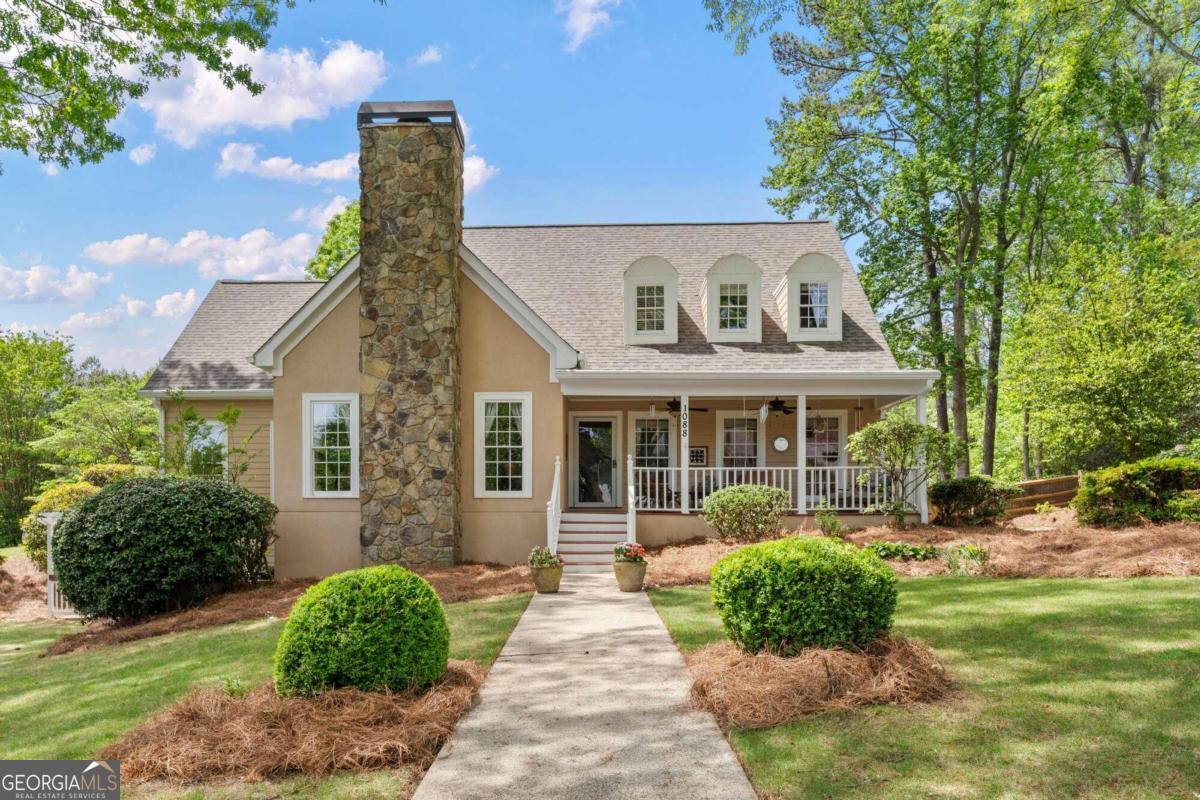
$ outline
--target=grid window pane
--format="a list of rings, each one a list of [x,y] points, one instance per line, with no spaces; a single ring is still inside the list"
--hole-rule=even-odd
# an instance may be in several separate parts
[[[718,323],[720,330],[748,330],[749,324],[749,300],[748,283],[721,283],[719,287],[719,300]]]
[[[724,420],[723,431],[723,467],[757,467],[758,447],[758,418],[733,418]]]
[[[352,488],[353,455],[351,441],[350,421],[351,406],[349,402],[335,401],[312,401],[310,405],[312,487],[315,492],[349,492]]]
[[[810,416],[806,421],[806,462],[809,467],[836,466],[840,463],[840,417]]]
[[[800,283],[798,287],[798,324],[801,329],[823,329],[828,327],[829,321],[829,284],[824,282],[815,283]]]
[[[194,432],[187,443],[188,469],[192,475],[207,477],[220,477],[224,475],[226,464],[225,428],[218,422],[206,421],[196,425]]]
[[[650,468],[666,468],[670,466],[670,420],[666,418],[638,419],[635,424],[635,437],[634,446],[635,466]]]
[[[522,428],[523,403],[517,401],[507,402],[486,401],[484,405],[484,486],[486,491],[509,492],[520,492],[523,488],[524,432]]]
[[[636,332],[662,332],[665,328],[665,287],[661,285],[636,286],[635,313]]]

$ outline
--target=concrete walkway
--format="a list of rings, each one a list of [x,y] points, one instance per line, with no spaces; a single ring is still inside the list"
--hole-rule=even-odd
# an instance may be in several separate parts
[[[474,707],[468,712],[418,788],[413,800],[628,798],[664,800],[756,800],[751,785],[711,716],[688,707],[689,678],[681,656],[645,593],[620,593],[611,574],[567,574],[558,595],[535,595],[490,672]]]

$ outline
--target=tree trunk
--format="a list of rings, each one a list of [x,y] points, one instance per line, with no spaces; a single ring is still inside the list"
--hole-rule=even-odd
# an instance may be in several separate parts
[[[1029,432],[1030,420],[1030,413],[1027,406],[1023,411],[1022,436],[1021,444],[1022,446],[1022,479],[1027,481],[1031,479],[1030,431]]]

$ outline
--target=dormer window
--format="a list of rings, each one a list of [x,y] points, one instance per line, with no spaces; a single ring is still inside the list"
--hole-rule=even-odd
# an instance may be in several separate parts
[[[761,292],[762,279],[760,271],[756,264],[744,256],[730,255],[719,260],[709,269],[703,285],[702,310],[704,316],[707,337],[710,342],[761,342],[762,311]]]
[[[677,342],[678,292],[678,276],[674,267],[664,259],[656,256],[649,256],[637,260],[627,268],[624,278],[625,343],[630,345],[673,344]]]
[[[840,341],[842,337],[842,268],[830,256],[819,253],[811,253],[803,256],[794,263],[775,292],[781,317],[786,326],[788,342],[817,342]]]

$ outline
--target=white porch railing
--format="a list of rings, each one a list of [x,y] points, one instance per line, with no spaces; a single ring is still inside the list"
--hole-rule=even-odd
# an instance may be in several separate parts
[[[79,616],[72,608],[59,588],[53,561],[53,540],[55,528],[63,515],[57,512],[39,515],[39,521],[46,527],[47,581],[47,611],[50,618],[75,618]]]
[[[561,496],[561,458],[556,455],[554,466],[551,494],[546,507],[547,547],[553,555],[557,553],[559,529],[562,511]]]
[[[626,536],[628,544],[637,542],[636,533],[636,523],[637,501],[635,487],[634,461],[631,454],[627,459],[627,480],[626,485],[627,489],[626,508]]]
[[[885,475],[873,468],[862,466],[837,466],[833,467],[807,467],[804,471],[804,502],[802,506],[800,469],[796,467],[693,467],[689,469],[687,497],[689,508],[699,513],[708,495],[724,487],[743,484],[764,485],[782,489],[789,494],[792,510],[810,513],[823,504],[836,511],[861,512],[869,508],[881,508],[892,498],[891,487]],[[643,511],[681,511],[683,498],[681,469],[674,467],[634,467],[631,462],[629,470],[630,502]],[[917,497],[915,493],[907,499],[913,508],[917,509]]]

